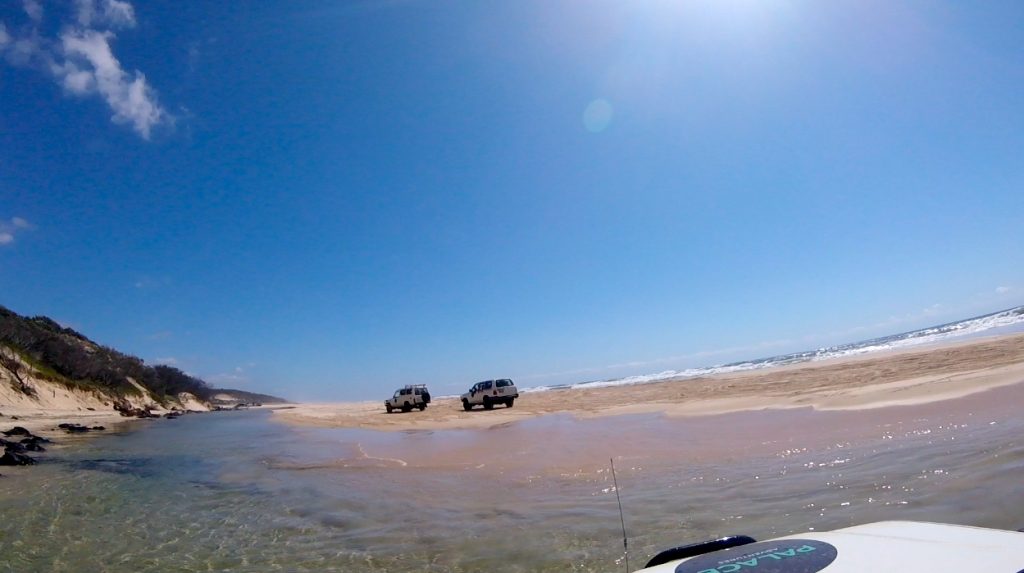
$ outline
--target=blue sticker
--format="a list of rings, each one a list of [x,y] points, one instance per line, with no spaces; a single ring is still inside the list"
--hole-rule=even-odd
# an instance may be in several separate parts
[[[756,543],[699,556],[679,564],[675,569],[675,573],[815,573],[821,571],[835,560],[838,553],[836,548],[830,544],[818,540],[791,539]]]

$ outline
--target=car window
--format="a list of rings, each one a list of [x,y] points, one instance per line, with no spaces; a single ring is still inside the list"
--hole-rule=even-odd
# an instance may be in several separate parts
[[[481,389],[486,390],[491,388],[492,386],[492,381],[488,381],[480,383]]]
[[[505,387],[510,386],[513,384],[511,380],[507,379],[497,380],[496,385],[498,387]]]

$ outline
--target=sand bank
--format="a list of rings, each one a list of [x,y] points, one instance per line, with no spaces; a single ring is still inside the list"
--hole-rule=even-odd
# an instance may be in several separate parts
[[[111,401],[91,392],[76,391],[44,380],[33,379],[32,383],[35,393],[32,397],[17,391],[8,383],[0,383],[0,430],[7,430],[15,426],[25,427],[36,435],[51,436],[64,433],[55,427],[61,423],[73,423],[88,426],[104,426],[108,429],[127,420],[112,408]]]
[[[386,414],[381,401],[327,404],[305,404],[275,412],[275,418],[288,423],[326,427],[350,427],[395,431],[494,427],[548,414],[567,413],[577,417],[589,417],[652,413],[673,416],[694,416],[753,410],[811,407],[818,410],[847,410],[918,404],[953,399],[995,388],[1024,382],[1024,334],[957,342],[941,346],[873,354],[752,371],[617,387],[524,392],[511,410],[500,406],[490,411],[477,410],[465,412],[456,398],[436,399],[425,412]]]
[[[30,394],[17,390],[18,380],[12,380],[10,371],[0,370],[0,431],[17,426],[23,427],[38,435],[49,436],[65,434],[57,426],[62,423],[78,424],[91,427],[104,426],[107,430],[135,419],[122,416],[113,407],[115,399],[94,391],[70,388],[24,371],[20,375],[21,382],[32,389]],[[137,395],[119,398],[135,408],[158,405],[157,401],[146,389],[129,378],[139,391]],[[188,393],[182,393],[178,400],[181,409],[200,411],[209,410],[209,406]],[[162,414],[168,411],[160,407],[153,407],[152,412]]]

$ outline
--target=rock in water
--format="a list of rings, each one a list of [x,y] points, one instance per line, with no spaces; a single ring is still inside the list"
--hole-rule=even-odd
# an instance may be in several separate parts
[[[27,447],[21,443],[0,439],[0,444],[5,450],[10,451],[16,453],[22,453],[27,451]]]
[[[36,463],[36,460],[24,454],[16,453],[9,450],[6,450],[4,454],[0,459],[0,466],[31,465]]]
[[[34,435],[29,437],[24,438],[19,441],[23,444],[33,443],[37,444],[44,443],[53,443],[49,439],[39,436]]]

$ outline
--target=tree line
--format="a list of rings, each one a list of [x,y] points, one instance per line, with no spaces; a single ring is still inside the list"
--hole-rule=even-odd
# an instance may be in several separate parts
[[[139,358],[96,343],[72,329],[65,327],[45,316],[24,317],[0,305],[0,342],[19,354],[35,368],[41,376],[57,382],[78,387],[94,388],[115,395],[135,394],[139,391],[126,379],[130,377],[157,397],[173,397],[182,392],[190,392],[205,401],[215,392],[206,382],[171,366],[163,365],[148,366]]]

